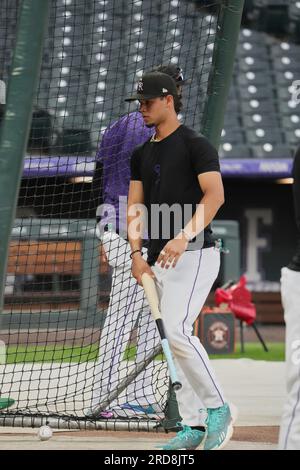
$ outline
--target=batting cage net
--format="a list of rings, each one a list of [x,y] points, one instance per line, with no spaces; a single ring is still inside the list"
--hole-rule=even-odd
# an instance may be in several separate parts
[[[181,121],[200,132],[218,23],[223,4],[221,0],[186,1],[182,0],[52,0],[39,80],[15,221],[10,244],[5,290],[5,299],[0,328],[0,416],[2,424],[34,425],[36,419],[48,420],[56,419],[59,426],[96,425],[113,428],[119,425],[153,427],[164,415],[168,399],[169,380],[157,333],[142,291],[130,274],[129,248],[124,230],[123,219],[130,174],[129,159],[133,148],[149,138],[152,131],[144,127],[138,112],[138,103],[129,104],[123,100],[133,92],[142,73],[163,64],[178,83],[183,105],[179,115]],[[14,0],[1,0],[0,5],[0,80],[4,90],[8,86],[21,2]],[[1,93],[1,119],[5,109],[5,94]],[[96,211],[101,223],[96,226]]]

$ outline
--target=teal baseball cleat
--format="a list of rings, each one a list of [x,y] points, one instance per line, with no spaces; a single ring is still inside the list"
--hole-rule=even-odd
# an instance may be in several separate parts
[[[214,409],[212,408],[207,409],[208,415],[206,423],[207,425],[207,435],[206,440],[204,446],[204,450],[220,450],[224,448],[227,444],[231,438],[233,433],[233,424],[230,409],[226,402],[223,406]]]
[[[182,430],[177,433],[175,437],[168,441],[167,443],[156,447],[162,450],[179,450],[196,449],[202,442],[205,436],[205,431],[200,431],[196,429],[192,429],[191,427],[186,425],[182,425]],[[178,426],[181,426],[181,423],[178,423]]]

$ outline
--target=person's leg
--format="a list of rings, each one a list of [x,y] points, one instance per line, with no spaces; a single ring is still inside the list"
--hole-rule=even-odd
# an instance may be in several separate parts
[[[201,310],[219,270],[219,253],[212,248],[199,251],[186,251],[179,260],[176,268],[162,269],[155,265],[153,269],[157,277],[157,284],[160,295],[160,302],[161,312],[165,327],[172,351],[184,374],[184,382],[188,381],[207,409],[222,406],[225,401],[222,390],[211,367],[208,356],[198,337],[193,336],[193,325]],[[180,395],[184,398],[184,393]]]
[[[212,446],[217,447],[230,438],[232,430],[229,426],[230,420],[230,412],[221,387],[212,368],[207,354],[198,337],[193,336],[193,325],[201,310],[218,273],[220,260],[219,252],[213,248],[196,251],[185,252],[179,260],[176,268],[163,269],[155,265],[153,269],[157,277],[157,286],[160,293],[160,307],[170,345],[176,361],[184,373],[182,380],[182,392],[177,397],[180,411],[189,405],[185,391],[191,386],[195,393],[204,404],[208,412],[208,429],[207,446],[211,445],[212,438],[218,442]],[[226,434],[224,438],[219,436],[226,427]],[[216,422],[221,425],[216,429]]]
[[[162,408],[158,405],[154,387],[156,379],[154,373],[154,363],[152,362],[136,379],[127,389],[128,402],[134,405],[139,405],[146,408],[151,405],[155,411],[162,412]],[[188,382],[185,390],[186,402],[190,405],[185,407],[185,403],[180,397],[183,392],[182,389],[176,393],[177,399],[180,404],[179,407],[180,415],[184,424],[194,427],[204,427],[207,414],[203,403],[199,397],[192,388]],[[142,310],[140,317],[139,332],[137,339],[137,347],[136,362],[138,363],[144,359],[155,347],[160,340],[156,326],[150,315],[148,306]],[[178,363],[176,365],[179,381],[184,380],[183,374]]]
[[[139,315],[137,338],[137,351],[136,362],[143,361],[145,357],[155,345],[158,338],[155,323],[150,314],[149,308],[146,303],[143,289],[137,284],[131,273],[130,244],[113,232],[105,232],[103,236],[102,241],[109,263],[113,268],[113,273],[110,300],[104,326],[101,335],[99,348],[100,352],[99,359],[96,366],[91,408],[96,407],[110,390],[114,390],[121,379],[120,374],[120,365],[132,331]],[[155,404],[155,396],[153,390],[153,378],[154,362],[152,362],[128,387],[122,400],[145,404]],[[116,407],[118,401],[114,401],[111,405],[112,408]],[[144,257],[147,251],[143,248]],[[118,414],[123,416],[122,412],[118,411]]]
[[[143,407],[147,409],[149,405],[156,411],[162,411],[162,409],[158,406],[155,394],[155,363],[153,360],[144,371],[140,373],[132,383],[127,387],[127,401],[130,405]],[[137,364],[144,361],[147,356],[152,352],[159,341],[159,337],[155,323],[151,315],[146,299],[144,297],[144,303],[139,315],[137,329],[137,336],[136,340],[137,344],[136,359]]]
[[[176,392],[176,396],[178,404],[179,413],[182,419],[182,423],[191,427],[206,427],[206,419],[207,417],[206,408],[202,400],[187,381],[185,375],[180,366],[179,362],[174,358],[175,365],[179,381],[180,382],[186,385]]]
[[[181,421],[178,425],[180,424],[182,429],[172,438],[166,442],[158,446],[162,450],[195,449],[203,444],[205,436],[207,413],[201,400],[187,381],[183,372],[180,367],[179,363],[174,358],[174,360],[179,382],[185,383],[185,386],[176,392],[176,397]]]
[[[96,407],[107,394],[117,386],[119,379],[119,368],[132,330],[135,324],[138,314],[143,302],[143,294],[142,290],[131,275],[130,248],[126,241],[113,232],[105,232],[102,238],[102,242],[110,265],[113,269],[112,282],[109,305],[101,335],[99,346],[99,358],[95,368],[94,386],[92,392],[92,397],[91,408]]]
[[[287,268],[283,268],[281,278],[281,291],[286,327],[286,360],[287,396],[283,412],[279,440],[279,449],[284,450],[300,450],[300,316],[299,312],[300,300],[300,272],[294,271]]]

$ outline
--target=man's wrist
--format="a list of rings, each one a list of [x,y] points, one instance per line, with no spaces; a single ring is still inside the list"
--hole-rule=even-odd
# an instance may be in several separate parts
[[[142,250],[140,249],[136,249],[132,251],[130,255],[131,260],[132,259],[138,257],[142,257]]]
[[[192,238],[189,235],[184,229],[181,229],[179,235],[175,238],[183,239],[188,243],[190,242]]]

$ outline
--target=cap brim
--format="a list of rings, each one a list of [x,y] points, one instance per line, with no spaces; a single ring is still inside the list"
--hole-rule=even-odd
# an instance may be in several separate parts
[[[126,102],[129,102],[139,100],[146,100],[153,99],[159,97],[158,95],[149,95],[137,94],[135,95],[134,95],[125,99]]]
[[[165,95],[150,95],[136,94],[132,96],[125,99],[124,101],[127,102],[142,100],[147,100],[156,98]],[[190,84],[193,81],[190,79],[185,79],[183,80],[176,80],[176,86],[182,86]]]

